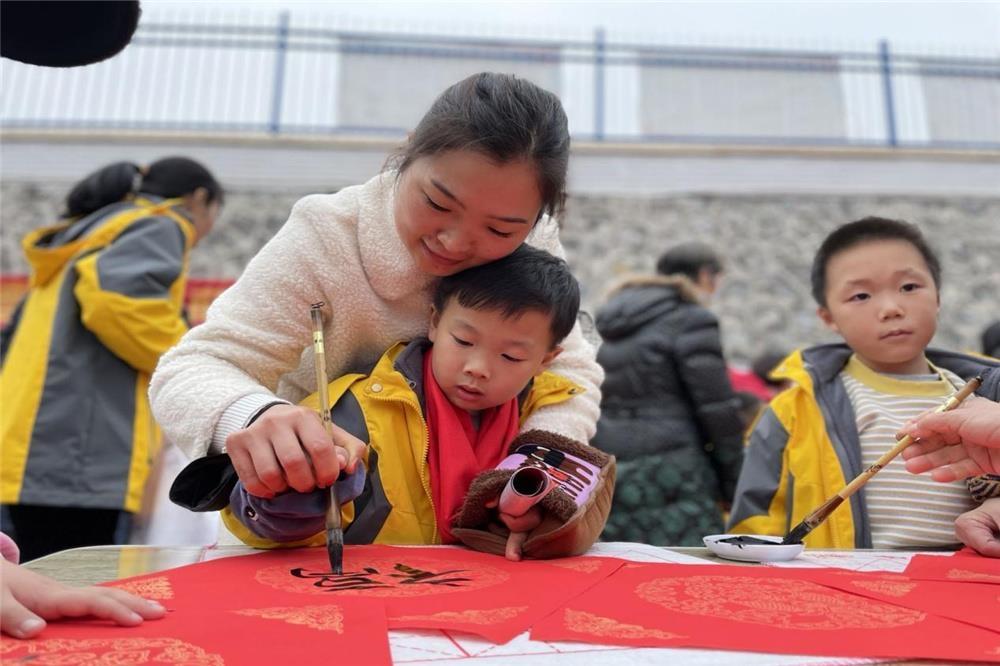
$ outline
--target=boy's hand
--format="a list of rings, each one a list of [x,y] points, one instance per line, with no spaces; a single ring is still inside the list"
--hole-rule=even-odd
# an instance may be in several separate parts
[[[533,506],[525,513],[519,516],[515,516],[501,512],[497,514],[509,531],[505,552],[506,559],[519,562],[522,558],[522,547],[530,532],[542,523],[542,510],[537,506]],[[497,508],[499,503],[499,497],[486,502],[485,506],[490,509]]]
[[[332,441],[327,435],[318,414],[305,407],[278,404],[269,408],[248,427],[229,436],[226,442],[226,450],[245,489],[253,495],[270,498],[290,487],[301,493],[333,485],[342,470],[352,473],[365,447],[365,443],[334,424]]]
[[[16,638],[28,638],[38,635],[46,626],[46,620],[91,616],[112,621],[123,626],[136,626],[144,621],[163,617],[166,611],[159,603],[146,600],[119,589],[99,587],[73,588],[2,559],[0,563],[0,583],[2,587],[2,598],[0,602],[0,631]]]

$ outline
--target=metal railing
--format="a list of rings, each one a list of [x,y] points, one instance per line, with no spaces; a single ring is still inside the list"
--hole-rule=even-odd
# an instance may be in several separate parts
[[[589,39],[509,39],[332,29],[295,23],[286,11],[271,25],[243,23],[144,22],[123,54],[91,67],[56,70],[30,67],[4,59],[0,121],[5,128],[107,129],[286,134],[374,134],[400,136],[412,127],[437,93],[463,75],[485,69],[512,71],[560,94],[567,108],[574,138],[601,141],[953,147],[971,149],[1000,149],[1000,58],[896,53],[885,40],[871,50],[838,51],[665,45],[611,40],[601,28]]]

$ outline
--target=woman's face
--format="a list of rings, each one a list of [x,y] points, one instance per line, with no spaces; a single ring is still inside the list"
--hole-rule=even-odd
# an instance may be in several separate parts
[[[542,205],[535,168],[530,162],[520,161],[497,164],[482,154],[468,150],[458,150],[416,159],[400,177],[395,207],[395,221],[398,233],[417,266],[426,273],[442,277],[507,256],[523,242],[538,218]]]

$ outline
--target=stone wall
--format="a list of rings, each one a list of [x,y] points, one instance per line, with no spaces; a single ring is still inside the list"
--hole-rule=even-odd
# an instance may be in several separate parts
[[[898,196],[770,195],[689,195],[647,197],[571,196],[563,224],[563,239],[570,261],[583,286],[585,308],[598,308],[608,287],[627,273],[651,271],[658,254],[671,244],[691,239],[715,243],[727,257],[727,275],[713,305],[722,320],[725,347],[733,360],[744,362],[766,347],[786,348],[833,339],[819,324],[809,292],[808,273],[812,255],[822,238],[838,224],[871,214],[918,222],[941,256],[944,272],[943,303],[936,345],[960,349],[976,348],[980,331],[991,321],[1000,318],[1000,198],[959,198]],[[303,193],[232,191],[216,231],[193,253],[191,276],[205,278],[236,278],[249,258],[284,222],[292,203]],[[7,274],[27,271],[17,241],[29,228],[53,222],[64,187],[4,181],[0,201],[0,271]]]

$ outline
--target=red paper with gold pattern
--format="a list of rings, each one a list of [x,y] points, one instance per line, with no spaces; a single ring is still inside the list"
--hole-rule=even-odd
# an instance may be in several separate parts
[[[797,577],[798,570],[707,565],[694,567],[668,564],[629,564],[532,627],[533,640],[570,641],[637,646],[694,647],[775,653],[859,657],[893,657],[958,659],[1000,662],[1000,634],[933,615],[831,589]]]
[[[971,624],[1000,633],[1000,588],[989,584],[915,580],[898,573],[863,573],[844,571],[814,570],[803,570],[802,575],[817,583],[840,590]]]
[[[345,547],[343,576],[332,575],[324,548],[316,548],[274,551],[204,562],[116,584],[138,592],[158,578],[168,578],[176,600],[205,609],[222,608],[293,607],[358,599],[373,599],[385,605],[389,628],[440,628],[476,634],[500,644],[529,629],[533,622],[559,608],[562,604],[615,571],[623,562],[617,559],[580,557],[560,560],[510,562],[503,558],[461,548],[362,545]]]
[[[97,620],[51,622],[39,638],[30,640],[0,639],[0,663],[117,665],[139,666],[145,664],[160,666],[222,666],[226,664],[286,664],[328,666],[332,663],[362,664],[366,666],[388,666],[391,662],[384,611],[380,603],[362,599],[324,600],[320,603],[290,607],[269,607],[265,602],[243,608],[203,610],[184,602],[161,596],[162,602],[171,610],[165,618],[128,628]],[[160,582],[157,587],[165,591],[170,585]],[[206,596],[212,593],[208,586]]]
[[[1000,559],[981,556],[973,551],[965,549],[951,556],[923,555],[914,556],[903,573],[911,578],[923,580],[937,580],[957,582],[967,582],[1000,585]]]

